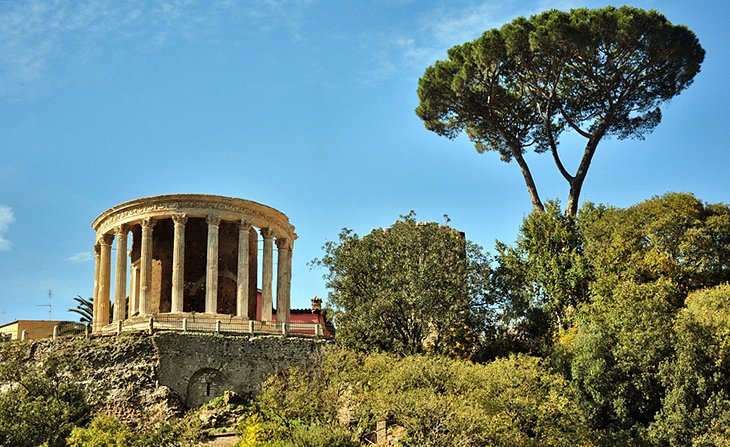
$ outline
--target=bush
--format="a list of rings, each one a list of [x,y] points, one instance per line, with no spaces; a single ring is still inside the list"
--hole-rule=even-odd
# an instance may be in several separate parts
[[[204,433],[200,426],[200,422],[193,412],[182,418],[169,421],[163,421],[149,430],[141,431],[134,429],[113,416],[101,414],[97,416],[85,427],[74,427],[68,440],[69,447],[184,447],[194,445],[204,437]]]
[[[66,446],[65,440],[75,425],[85,422],[90,413],[90,408],[86,401],[85,391],[78,385],[73,383],[66,372],[72,367],[68,358],[57,355],[51,355],[42,362],[33,362],[29,360],[29,343],[15,342],[4,346],[0,353],[0,423],[0,445],[18,447],[35,447],[41,445],[49,447]]]

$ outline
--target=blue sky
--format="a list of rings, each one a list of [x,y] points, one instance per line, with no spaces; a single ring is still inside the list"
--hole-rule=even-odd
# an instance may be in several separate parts
[[[210,1],[177,0],[155,1],[0,1],[0,321],[48,318],[47,293],[53,290],[53,319],[74,318],[64,311],[73,305],[72,297],[93,293],[92,220],[104,210],[133,198],[166,193],[206,193],[240,197],[266,204],[288,214],[299,236],[294,248],[292,291],[293,307],[307,307],[312,295],[327,296],[321,270],[310,270],[306,263],[320,255],[323,242],[335,239],[341,227],[350,227],[360,234],[388,225],[413,208],[421,220],[443,221],[444,214],[472,240],[491,250],[495,240],[512,241],[523,217],[530,212],[530,200],[516,165],[500,162],[495,152],[478,155],[466,138],[450,141],[427,131],[415,114],[417,80],[427,66],[445,57],[446,49],[518,17],[551,8],[600,7],[610,3],[586,1],[407,1],[324,1],[308,0]],[[599,147],[581,198],[623,207],[668,191],[689,191],[708,202],[729,202],[728,94],[730,5],[721,1],[627,1],[626,4],[660,10],[674,23],[687,25],[697,34],[708,55],[694,84],[665,107],[663,123],[643,141],[606,141]],[[566,198],[567,188],[548,155],[530,154],[529,158],[542,198]],[[562,148],[574,166],[582,148],[566,140]]]

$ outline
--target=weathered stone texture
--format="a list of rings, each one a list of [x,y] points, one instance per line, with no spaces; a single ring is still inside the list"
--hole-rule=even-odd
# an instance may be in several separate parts
[[[324,342],[306,339],[265,336],[252,338],[240,336],[216,336],[207,334],[191,335],[182,338],[177,334],[168,333],[155,336],[155,343],[160,353],[159,380],[179,396],[184,397],[188,406],[198,406],[228,390],[232,390],[245,397],[251,397],[260,391],[263,381],[272,373],[293,365],[308,367],[319,363],[320,348]]]
[[[138,420],[148,417],[157,419],[180,413],[186,407],[198,406],[230,390],[249,398],[260,392],[264,380],[271,374],[292,365],[309,368],[319,365],[321,348],[328,342],[321,340],[267,336],[252,337],[203,334],[160,333],[151,336],[136,334],[95,338],[90,340],[78,339],[38,340],[29,343],[29,359],[40,361],[53,351],[71,357],[79,369],[69,376],[87,389],[92,403],[104,411],[116,414],[123,419]]]

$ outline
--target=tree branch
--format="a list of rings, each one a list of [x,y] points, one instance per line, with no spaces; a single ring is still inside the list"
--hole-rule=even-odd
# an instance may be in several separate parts
[[[555,89],[554,87],[548,98],[548,105],[544,116],[546,132],[552,155],[555,163],[560,173],[569,183],[573,181],[573,176],[570,175],[565,168],[559,156],[556,143],[553,134],[551,118],[552,112],[553,96]]]
[[[520,146],[516,143],[507,139],[509,147],[514,159],[516,160],[521,171],[531,198],[534,210],[540,212],[544,212],[544,207],[541,201],[533,178],[529,168],[522,154]]]
[[[562,106],[559,106],[562,117],[563,116],[570,127],[582,136],[590,140],[593,136],[594,135],[583,130],[572,121],[565,111]]]
[[[607,129],[606,120],[598,126],[593,136],[586,144],[584,153],[575,176],[571,183],[568,201],[566,205],[566,216],[570,219],[576,218],[578,207],[578,201],[582,188],[586,176],[599,142],[604,135]]]

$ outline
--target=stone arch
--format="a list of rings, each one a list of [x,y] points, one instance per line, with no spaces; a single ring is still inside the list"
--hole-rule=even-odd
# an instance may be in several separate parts
[[[188,382],[186,400],[186,404],[188,408],[198,407],[208,402],[214,398],[223,395],[225,388],[226,377],[220,370],[213,368],[201,368],[193,374]]]

